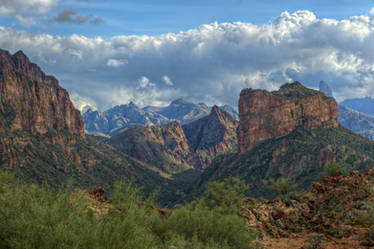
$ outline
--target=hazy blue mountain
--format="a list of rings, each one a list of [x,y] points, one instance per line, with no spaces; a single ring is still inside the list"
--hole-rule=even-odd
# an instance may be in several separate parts
[[[148,106],[141,109],[135,103],[131,102],[129,104],[119,105],[102,112],[89,109],[82,115],[85,126],[85,130],[89,133],[103,133],[111,136],[119,133],[129,128],[133,128],[139,126],[143,126],[145,127],[170,123],[178,120],[182,125],[187,124],[209,115],[211,109],[212,108],[203,103],[198,103],[198,104],[186,101],[182,99],[179,99],[172,101],[170,105],[164,107]],[[226,105],[219,107],[221,108],[232,116],[235,120],[239,120],[238,112],[232,107],[228,105]]]
[[[180,99],[182,98],[172,101],[170,105],[161,109],[158,113],[172,120],[179,120],[181,123],[183,125],[199,119],[205,116],[209,115],[211,108],[206,105],[207,104],[201,103],[197,104]]]
[[[333,97],[333,92],[329,86],[325,81],[321,81],[319,85],[319,87],[320,91],[324,93],[327,97]]]
[[[157,113],[142,110],[142,109],[132,102],[128,104],[115,106],[116,107],[111,108],[104,112],[96,111],[89,110],[83,114],[83,120],[85,124],[85,128],[89,133],[93,133],[100,132],[106,134],[114,134],[127,128],[137,126],[148,126],[164,124],[170,122],[169,119]]]
[[[368,97],[364,98],[359,98],[351,99],[347,99],[340,103],[341,104],[349,108],[359,112],[374,116],[374,98]]]
[[[338,105],[339,115],[338,122],[344,127],[360,135],[370,139],[374,140],[374,116],[372,116],[355,111],[348,108],[343,105]]]

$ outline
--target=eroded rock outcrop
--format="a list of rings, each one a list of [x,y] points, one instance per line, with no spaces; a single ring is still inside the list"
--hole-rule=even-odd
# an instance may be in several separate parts
[[[44,74],[38,66],[30,61],[21,50],[13,55],[6,51],[0,49],[0,109],[1,123],[0,127],[1,131],[7,131],[12,132],[17,130],[30,132],[33,134],[45,134],[51,129],[58,131],[67,131],[71,134],[79,135],[84,138],[84,126],[79,112],[74,107],[66,90],[60,87],[58,82],[54,77]]]
[[[323,93],[304,87],[300,82],[293,82],[295,83],[283,85],[278,91],[270,92],[263,90],[243,89],[240,95],[239,108],[240,123],[238,129],[238,144],[239,154],[244,154],[250,150],[259,143],[269,139],[285,136],[300,126],[307,127],[317,126],[328,127],[338,127],[338,110],[336,101],[332,98],[328,98]]]
[[[129,129],[111,138],[109,142],[123,152],[137,159],[155,166],[160,169],[167,172],[177,172],[190,167],[188,164],[189,155],[190,155],[188,143],[179,120],[172,123],[159,126],[144,127],[140,127]]]
[[[238,122],[234,120],[232,116],[217,106],[213,106],[212,110],[208,116],[191,123],[183,126],[184,131],[191,149],[192,149],[194,155],[190,163],[196,168],[203,169],[206,165],[210,164],[213,158],[218,155],[223,154],[235,148],[236,148],[236,130]]]
[[[111,138],[110,143],[122,151],[142,161],[154,165],[163,171],[169,173],[177,172],[187,168],[203,169],[210,163],[215,156],[225,153],[236,148],[236,133],[237,123],[229,114],[218,107],[214,106],[209,115],[186,125],[181,126],[179,121],[159,126],[145,127],[140,127],[129,129]]]

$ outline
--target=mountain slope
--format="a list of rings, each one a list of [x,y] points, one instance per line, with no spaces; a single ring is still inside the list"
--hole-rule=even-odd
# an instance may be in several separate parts
[[[374,166],[374,142],[355,134],[348,130],[337,125],[337,115],[336,102],[331,98],[327,98],[320,92],[305,88],[299,83],[283,85],[279,91],[270,93],[262,91],[244,90],[241,95],[240,105],[240,125],[238,131],[238,141],[247,141],[239,145],[241,153],[240,157],[233,153],[216,158],[210,167],[208,167],[194,187],[195,195],[210,180],[220,180],[232,176],[238,177],[246,181],[250,186],[250,195],[260,197],[274,197],[270,191],[263,185],[262,180],[271,177],[276,179],[282,176],[295,178],[302,189],[308,189],[312,182],[317,180],[325,164],[337,161],[346,162],[354,168],[364,170]],[[253,140],[253,133],[263,134],[261,129],[267,129],[267,137],[259,137],[261,140]],[[252,126],[247,130],[241,131],[244,127],[248,127],[250,121]],[[284,115],[292,111],[293,109],[294,115]],[[304,110],[299,114],[295,114],[296,110]],[[249,113],[245,108],[253,108]],[[258,111],[259,115],[253,115]],[[273,115],[277,115],[275,120]],[[287,117],[283,119],[278,117]]]
[[[209,116],[208,116],[183,126],[183,129],[190,147],[193,152],[193,164],[195,168],[202,169],[209,165],[215,156],[226,153],[229,151],[236,150],[236,141],[237,143],[236,131],[238,123],[233,119],[231,115],[214,105]]]
[[[348,108],[342,105],[338,105],[339,112],[339,116],[338,120],[341,125],[346,128],[364,137],[374,140],[374,116],[372,116],[355,111]]]
[[[222,154],[235,149],[236,141],[236,130],[237,124],[228,113],[215,106],[209,115],[203,118],[183,126],[177,121],[166,125],[147,127],[140,127],[127,130],[111,138],[109,142],[118,149],[142,161],[154,165],[166,173],[174,173],[189,168],[202,169],[208,165],[215,156]]]
[[[367,97],[365,98],[347,99],[340,103],[340,104],[345,106],[353,110],[369,115],[374,116],[374,98]]]
[[[159,126],[143,127],[139,127],[127,130],[111,138],[109,142],[121,151],[134,157],[142,161],[153,165],[168,173],[173,173],[184,170],[191,167],[188,163],[190,155],[188,142],[179,121],[176,121],[172,123]]]
[[[149,169],[147,165],[127,156],[109,145],[100,143],[90,138],[85,137],[82,119],[79,112],[74,107],[70,100],[68,93],[60,87],[58,82],[54,77],[45,75],[37,65],[30,62],[28,58],[20,51],[13,55],[0,49],[0,169],[14,171],[18,177],[26,181],[41,183],[46,182],[51,185],[63,184],[68,178],[73,178],[76,184],[82,187],[94,187],[100,185],[110,189],[116,180],[132,180],[149,192],[159,186],[166,199],[175,195],[175,191],[166,179],[162,178],[158,173]]]

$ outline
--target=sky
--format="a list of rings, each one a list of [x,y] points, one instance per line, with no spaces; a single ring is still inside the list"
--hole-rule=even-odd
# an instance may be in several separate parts
[[[317,88],[320,81],[324,80],[331,86],[338,101],[350,98],[374,96],[374,0],[360,0],[353,1],[291,0],[278,1],[268,0],[257,1],[249,0],[207,0],[203,1],[145,0],[0,0],[0,48],[8,50],[12,53],[22,50],[47,73],[57,77],[62,87],[68,90],[75,106],[79,109],[89,105],[95,109],[104,110],[116,105],[132,101],[141,106],[151,105],[162,106],[177,98],[184,98],[191,101],[222,105],[226,103],[236,107],[240,90],[247,87],[274,90],[286,82],[299,81],[308,87]]]

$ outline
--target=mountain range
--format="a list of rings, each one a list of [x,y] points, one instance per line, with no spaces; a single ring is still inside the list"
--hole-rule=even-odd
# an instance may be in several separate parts
[[[345,162],[355,169],[364,170],[374,165],[374,142],[360,136],[342,127],[338,122],[338,106],[335,100],[318,91],[307,88],[297,82],[283,85],[278,91],[268,92],[263,90],[243,89],[240,95],[239,106],[240,121],[236,121],[229,113],[216,106],[210,108],[202,104],[195,105],[179,99],[164,108],[148,107],[140,110],[134,103],[113,108],[105,112],[104,118],[109,117],[106,122],[99,113],[87,112],[107,126],[107,132],[117,129],[118,133],[99,141],[85,134],[81,114],[74,107],[67,92],[54,77],[48,76],[21,51],[13,55],[0,49],[0,168],[14,172],[18,178],[28,182],[45,183],[55,186],[63,183],[71,177],[82,188],[102,186],[110,190],[117,180],[132,181],[146,192],[160,188],[159,202],[163,205],[171,205],[177,201],[183,202],[200,194],[206,183],[212,180],[221,180],[234,175],[251,186],[249,194],[253,196],[273,197],[261,179],[285,177],[295,178],[303,190],[320,176],[325,164],[333,162]]]
[[[142,109],[132,102],[128,104],[119,105],[102,112],[89,109],[82,115],[85,126],[85,130],[89,133],[101,133],[112,136],[118,134],[126,129],[141,126],[150,126],[171,123],[178,120],[182,125],[187,124],[209,115],[212,108],[203,103],[199,103],[197,104],[180,99],[176,99],[170,103],[170,105],[163,107],[147,106]],[[238,113],[234,108],[228,105],[220,106],[236,120],[238,120]]]
[[[235,150],[236,146],[236,131],[238,122],[233,119],[232,116],[217,106],[213,106],[209,115],[193,122],[183,125],[178,120],[171,123],[158,126],[144,127],[140,127],[128,129],[121,133],[112,137],[109,141],[109,143],[128,155],[153,165],[166,173],[176,173],[191,168],[202,170],[209,164],[215,156]]]
[[[250,187],[249,196],[270,198],[275,197],[261,180],[272,178],[276,179],[282,177],[295,179],[301,189],[307,189],[311,187],[311,183],[318,180],[322,173],[324,165],[334,162],[343,162],[355,169],[363,171],[374,166],[374,142],[355,134],[338,124],[338,107],[336,101],[322,93],[305,87],[297,82],[291,84],[285,84],[278,91],[268,92],[263,90],[243,89],[240,95],[239,106],[240,122],[238,130],[238,153],[230,153],[216,157],[211,164],[191,187],[190,195],[194,196],[202,192],[206,183],[215,180],[222,180],[231,176],[238,177],[246,182]]]
[[[36,64],[32,63],[21,50],[13,55],[6,51],[0,49],[0,168],[14,173],[20,179],[27,182],[44,183],[54,186],[66,183],[67,179],[73,179],[76,186],[84,188],[101,186],[111,190],[115,181],[121,180],[132,181],[143,188],[146,193],[160,187],[162,194],[166,199],[170,196],[175,196],[176,189],[173,183],[162,176],[150,166],[119,151],[109,144],[99,142],[85,135],[83,122],[79,111],[75,109],[66,90],[60,87],[59,82],[52,76],[46,75]]]
[[[341,125],[346,128],[364,137],[374,140],[374,116],[368,115],[371,113],[370,108],[361,108],[366,105],[370,107],[370,98],[365,98],[363,99],[349,99],[342,102],[338,105],[338,110],[339,116],[338,120]],[[333,91],[325,81],[321,81],[319,87],[321,92],[325,93],[325,95],[329,97],[333,97]],[[356,110],[361,110],[361,112]]]

